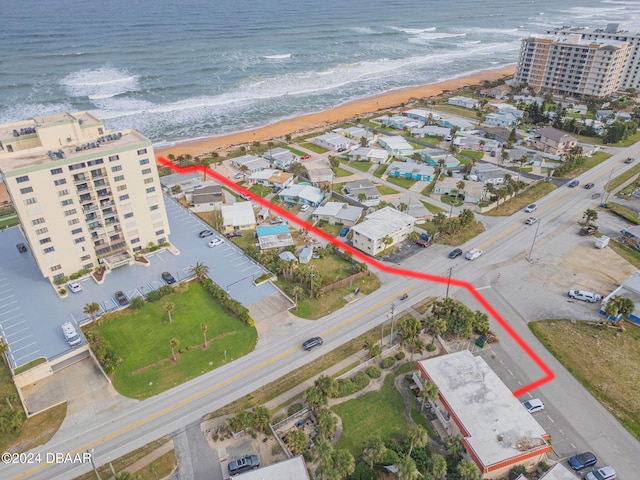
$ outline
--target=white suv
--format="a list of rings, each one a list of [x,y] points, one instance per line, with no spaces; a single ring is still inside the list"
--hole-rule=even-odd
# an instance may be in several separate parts
[[[601,300],[601,295],[591,292],[579,290],[571,290],[567,293],[570,298],[584,301],[592,303],[595,303]]]
[[[474,260],[480,256],[482,255],[483,251],[479,249],[474,248],[469,251],[464,257],[468,260]]]
[[[606,467],[601,467],[590,472],[585,476],[585,480],[614,480],[616,477],[616,473],[614,469],[610,466],[604,466]]]
[[[61,327],[64,335],[70,346],[74,346],[80,344],[82,341],[74,326],[71,322],[65,322]]]

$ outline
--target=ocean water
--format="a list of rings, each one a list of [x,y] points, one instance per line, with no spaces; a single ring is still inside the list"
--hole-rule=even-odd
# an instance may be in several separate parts
[[[34,0],[3,9],[2,46],[0,53],[0,124],[58,111],[90,110],[112,128],[135,128],[160,145],[248,129],[391,90],[433,82],[515,63],[521,38],[561,25],[604,27],[607,22],[621,23],[625,29],[640,31],[640,0],[375,0],[182,0],[115,0],[100,2],[93,0]]]

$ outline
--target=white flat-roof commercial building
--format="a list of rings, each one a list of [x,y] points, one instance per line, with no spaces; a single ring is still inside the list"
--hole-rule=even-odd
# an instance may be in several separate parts
[[[396,156],[406,156],[410,155],[414,152],[414,148],[401,136],[382,136],[378,138],[378,143],[388,151],[391,155]]]
[[[483,478],[491,479],[503,478],[513,466],[521,465],[530,471],[546,458],[546,453],[552,451],[548,441],[550,437],[483,359],[472,354],[466,350],[418,362],[418,367],[424,379],[433,383],[439,388],[439,395],[433,406],[437,418],[449,435],[460,435],[468,456],[479,468]]]
[[[366,216],[366,220],[359,224],[352,227],[353,234],[352,241],[354,247],[370,255],[374,256],[389,247],[405,240],[414,227],[415,223],[415,218],[391,207],[385,207]],[[383,240],[388,237],[391,238],[391,243],[386,245]]]
[[[358,142],[344,135],[336,133],[331,132],[319,136],[312,139],[313,143],[318,145],[329,150],[338,151],[344,149],[348,149],[358,144]]]
[[[310,480],[306,465],[303,457],[299,456],[284,461],[234,476],[233,478],[237,480]]]
[[[224,205],[221,207],[221,211],[223,219],[223,225],[225,232],[230,232],[236,230],[243,230],[254,229],[256,226],[256,221],[255,214],[251,201],[247,201],[245,202],[240,202],[230,205]]]
[[[0,126],[0,169],[25,234],[42,275],[54,281],[82,270],[91,270],[103,262],[109,269],[132,262],[133,253],[149,245],[168,242],[169,227],[151,141],[134,130],[110,131],[99,119],[87,112],[51,114]]]
[[[313,214],[314,221],[324,220],[331,224],[342,224],[348,226],[352,226],[356,224],[363,212],[363,208],[361,207],[354,206],[341,202],[334,202],[330,201],[316,209]]]

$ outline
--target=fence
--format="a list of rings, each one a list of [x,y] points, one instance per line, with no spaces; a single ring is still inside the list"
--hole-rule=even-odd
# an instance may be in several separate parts
[[[358,365],[347,372],[335,378],[338,380],[349,377],[359,371],[364,369],[372,364],[378,360],[377,357],[368,360]],[[381,352],[380,357],[383,357],[398,350],[401,345],[397,344]]]
[[[335,289],[340,288],[354,281],[365,277],[369,275],[369,271],[363,271],[365,272],[360,272],[352,275],[341,280],[335,282],[322,288],[321,291],[324,293]]]

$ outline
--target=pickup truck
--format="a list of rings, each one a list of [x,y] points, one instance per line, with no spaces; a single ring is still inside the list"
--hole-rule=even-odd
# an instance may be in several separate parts
[[[595,225],[586,225],[588,226],[583,226],[580,230],[580,235],[585,236],[590,236],[595,234],[598,229],[599,228]]]

